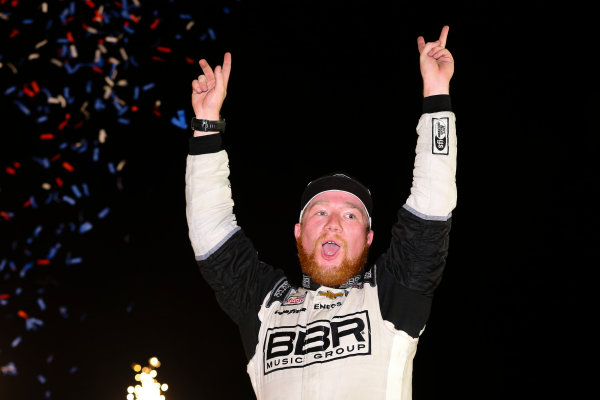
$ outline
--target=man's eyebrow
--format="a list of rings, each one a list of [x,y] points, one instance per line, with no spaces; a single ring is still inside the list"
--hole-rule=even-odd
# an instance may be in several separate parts
[[[364,206],[361,206],[363,205],[358,203],[347,201],[343,202],[343,203],[346,207],[353,208],[359,210],[365,217],[366,215],[366,211],[364,210]],[[332,202],[325,200],[316,200],[318,201],[311,202],[307,210],[309,210],[316,206],[320,204],[327,204]]]

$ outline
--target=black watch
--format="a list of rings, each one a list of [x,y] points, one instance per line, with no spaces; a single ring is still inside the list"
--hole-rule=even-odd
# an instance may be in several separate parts
[[[198,119],[193,117],[191,121],[191,126],[192,130],[205,132],[214,131],[224,132],[226,124],[224,119],[216,120],[212,120]]]

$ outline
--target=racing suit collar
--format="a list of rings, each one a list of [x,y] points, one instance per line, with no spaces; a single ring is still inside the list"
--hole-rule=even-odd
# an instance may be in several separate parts
[[[338,289],[345,289],[350,288],[354,286],[359,286],[366,282],[374,286],[374,273],[374,267],[368,270],[367,271],[363,270],[358,274],[351,278],[345,283],[339,286],[331,288]],[[313,281],[309,275],[303,273],[302,287],[309,290],[316,290],[323,286]]]

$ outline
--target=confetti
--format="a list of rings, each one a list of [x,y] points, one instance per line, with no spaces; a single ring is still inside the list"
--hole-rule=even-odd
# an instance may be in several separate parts
[[[49,285],[39,278],[39,273],[48,274],[48,281],[59,279],[70,272],[84,270],[91,255],[75,247],[77,235],[93,235],[95,230],[116,225],[114,220],[127,194],[127,181],[122,176],[132,163],[121,144],[127,135],[140,130],[140,121],[146,121],[166,131],[171,125],[188,130],[184,107],[188,107],[188,99],[172,96],[172,84],[160,68],[197,72],[196,54],[188,54],[199,48],[203,40],[216,40],[219,33],[201,21],[211,20],[210,15],[194,15],[183,0],[161,0],[156,2],[87,0],[75,1],[32,2],[0,0],[0,30],[5,34],[0,51],[0,92],[4,96],[8,121],[2,134],[22,138],[29,153],[15,151],[15,160],[4,160],[0,166],[0,270],[4,285],[0,293],[0,312],[5,313],[12,335],[0,336],[1,373],[10,376],[32,368],[21,368],[21,353],[30,349],[31,342],[46,334],[47,326],[61,324],[61,319],[83,321],[88,313],[68,304],[57,305],[52,291],[61,287]],[[50,388],[53,376],[34,370],[33,377]],[[227,7],[213,11],[227,15],[239,0],[225,0]],[[134,304],[124,298],[123,312],[131,313]],[[43,396],[61,398],[54,388],[45,391]],[[124,244],[130,243],[130,234],[122,233],[117,235]],[[75,374],[79,368],[74,363],[65,374]]]

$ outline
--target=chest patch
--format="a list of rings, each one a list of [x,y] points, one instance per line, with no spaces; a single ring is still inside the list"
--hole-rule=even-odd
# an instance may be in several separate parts
[[[359,312],[341,316],[337,315],[330,320],[319,320],[311,322],[304,326],[300,325],[269,328],[264,338],[263,349],[264,375],[280,370],[291,368],[302,368],[317,363],[324,363],[349,357],[371,355],[371,330],[368,310]]]

